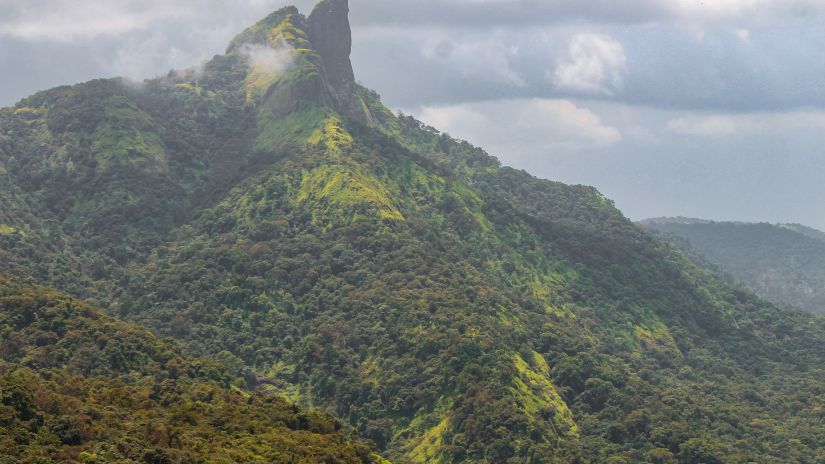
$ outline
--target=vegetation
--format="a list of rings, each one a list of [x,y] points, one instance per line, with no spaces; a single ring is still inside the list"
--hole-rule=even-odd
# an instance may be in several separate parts
[[[197,459],[204,443],[222,443],[226,453],[247,453],[264,462],[317,440],[319,448],[338,447],[329,462],[372,459],[370,451],[325,417],[297,409],[267,394],[280,392],[302,407],[315,407],[339,418],[397,463],[805,463],[825,460],[825,437],[821,430],[825,389],[825,321],[803,312],[779,309],[688,259],[680,250],[632,224],[596,189],[541,180],[505,166],[478,148],[383,107],[377,95],[352,82],[328,83],[319,54],[308,51],[306,66],[293,66],[247,99],[251,62],[238,52],[245,44],[270,45],[271,31],[299,38],[304,18],[291,8],[275,13],[234,40],[227,55],[216,57],[201,69],[178,72],[135,86],[115,79],[44,91],[0,113],[0,222],[16,232],[0,234],[0,253],[18,281],[45,283],[106,309],[109,314],[178,340],[183,351],[170,358],[150,354],[178,349],[141,331],[142,344],[124,339],[128,369],[86,373],[61,364],[29,365],[24,355],[7,356],[3,382],[32,375],[44,395],[68,395],[51,379],[80,374],[77,402],[109,405],[99,420],[113,422],[107,444],[136,431],[140,443],[162,448],[170,459]],[[42,359],[97,360],[91,366],[112,366],[95,328],[89,355],[46,351]],[[101,379],[123,386],[138,403],[103,403],[91,385]],[[272,435],[306,413],[315,426],[298,427],[295,448]],[[157,441],[140,426],[148,421],[184,429],[173,439]],[[18,454],[50,448],[55,440],[36,427],[33,439],[14,448]],[[143,391],[172,381],[177,387],[171,408]],[[61,338],[24,335],[25,346],[60,350]],[[201,357],[230,365],[229,371],[185,356]],[[176,379],[168,372],[170,359],[179,359]],[[152,460],[154,455],[123,454],[124,459]],[[75,451],[101,455],[90,442]],[[188,366],[214,366],[205,377]],[[41,405],[38,414],[68,415]],[[15,430],[32,425],[14,415]],[[116,425],[111,417],[140,417]]]
[[[656,219],[644,222],[646,227],[661,233],[661,237],[674,243],[687,253],[700,256],[722,272],[741,282],[763,297],[779,305],[790,305],[815,312],[825,312],[825,233],[799,225],[782,225],[697,221],[673,219]]]
[[[316,412],[307,412],[278,397],[229,388],[234,385],[246,387],[246,380],[210,360],[189,360],[176,344],[156,338],[145,330],[114,320],[89,306],[53,290],[16,284],[5,275],[0,278],[0,462],[165,463],[223,462],[308,462],[364,463],[379,462],[368,445],[352,437],[338,421]],[[216,359],[232,359],[226,353]]]

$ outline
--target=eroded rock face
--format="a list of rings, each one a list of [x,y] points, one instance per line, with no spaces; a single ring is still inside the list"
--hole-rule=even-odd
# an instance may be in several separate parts
[[[277,119],[313,106],[328,107],[365,125],[373,124],[373,118],[355,80],[350,58],[352,44],[350,24],[348,18],[348,0],[322,0],[307,18],[292,6],[280,9],[238,35],[228,47],[227,54],[240,56],[245,66],[249,67],[245,83],[247,94],[247,103],[263,105],[269,112],[270,116]],[[268,63],[273,59],[278,59],[289,57],[290,63]]]
[[[350,59],[352,42],[350,25],[348,19],[348,0],[324,0],[315,7],[307,20],[308,33],[310,41],[315,49],[321,56],[324,62],[328,78],[333,85],[355,80]]]

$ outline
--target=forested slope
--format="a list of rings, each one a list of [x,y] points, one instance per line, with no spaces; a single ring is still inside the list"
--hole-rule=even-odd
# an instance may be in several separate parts
[[[274,13],[236,37],[225,53],[201,67],[136,84],[114,79],[45,91],[0,112],[0,178],[10,202],[0,208],[2,256],[21,278],[50,285],[108,309],[113,315],[179,340],[190,356],[236,359],[247,389],[282,393],[302,405],[322,408],[349,424],[396,462],[585,463],[804,463],[825,459],[825,435],[821,432],[825,358],[824,320],[804,313],[779,309],[694,264],[677,249],[634,225],[594,188],[545,181],[505,166],[478,148],[384,108],[377,95],[356,83],[349,67],[349,29],[346,0],[323,0],[307,18],[292,7]]]
[[[784,224],[774,225],[765,223],[697,222],[663,218],[645,221],[645,227],[663,233],[662,238],[677,243],[676,236],[684,241],[677,245],[688,253],[692,249],[724,272],[734,277],[763,297],[779,305],[790,305],[820,313],[825,311],[825,233],[797,224]]]
[[[8,276],[0,274],[0,462],[169,463],[207,462],[338,462],[359,463],[378,462],[369,445],[354,438],[339,422],[316,412],[308,412],[276,396],[246,393],[231,384],[244,383],[220,362],[188,358],[177,345],[157,338],[142,328],[119,322],[82,302],[50,289],[17,284]]]

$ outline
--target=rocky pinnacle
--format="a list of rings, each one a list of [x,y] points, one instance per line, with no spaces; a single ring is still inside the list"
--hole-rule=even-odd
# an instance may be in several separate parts
[[[348,0],[324,0],[317,5],[309,16],[307,22],[309,38],[313,46],[319,53],[323,60],[329,80],[333,85],[354,80],[354,76],[350,58],[352,44],[350,24],[348,18]]]

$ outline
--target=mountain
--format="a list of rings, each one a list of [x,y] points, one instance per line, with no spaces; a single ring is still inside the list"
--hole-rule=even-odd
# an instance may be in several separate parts
[[[188,358],[176,344],[158,338],[144,329],[112,319],[94,308],[54,290],[18,284],[10,276],[0,275],[0,426],[0,462],[166,463],[179,462],[319,462],[364,463],[380,461],[367,444],[354,439],[337,421],[316,412],[305,411],[276,396],[244,393],[231,387],[232,373],[214,361]],[[232,357],[227,352],[218,359]]]
[[[758,224],[723,222],[687,222],[682,219],[661,218],[642,222],[644,226],[652,230],[664,233],[663,238],[673,241],[685,252],[691,247],[720,270],[734,277],[763,297],[779,305],[790,305],[816,312],[825,312],[825,233],[797,224]],[[682,240],[674,241],[674,236]]]
[[[780,224],[777,226],[787,229],[792,230],[808,237],[811,238],[822,241],[825,241],[825,232],[809,227],[799,224],[793,223],[795,224]]]
[[[237,36],[225,52],[201,66],[138,83],[113,78],[44,91],[0,112],[0,231],[3,261],[25,285],[48,285],[103,308],[113,316],[178,340],[188,356],[237,359],[250,390],[285,395],[300,406],[319,408],[341,419],[397,463],[807,463],[825,458],[821,405],[825,403],[825,320],[806,313],[777,307],[697,266],[677,249],[633,224],[594,188],[547,181],[502,165],[482,150],[384,107],[378,95],[355,82],[348,54],[351,46],[346,0],[324,0],[307,17],[292,6],[279,10]]]

